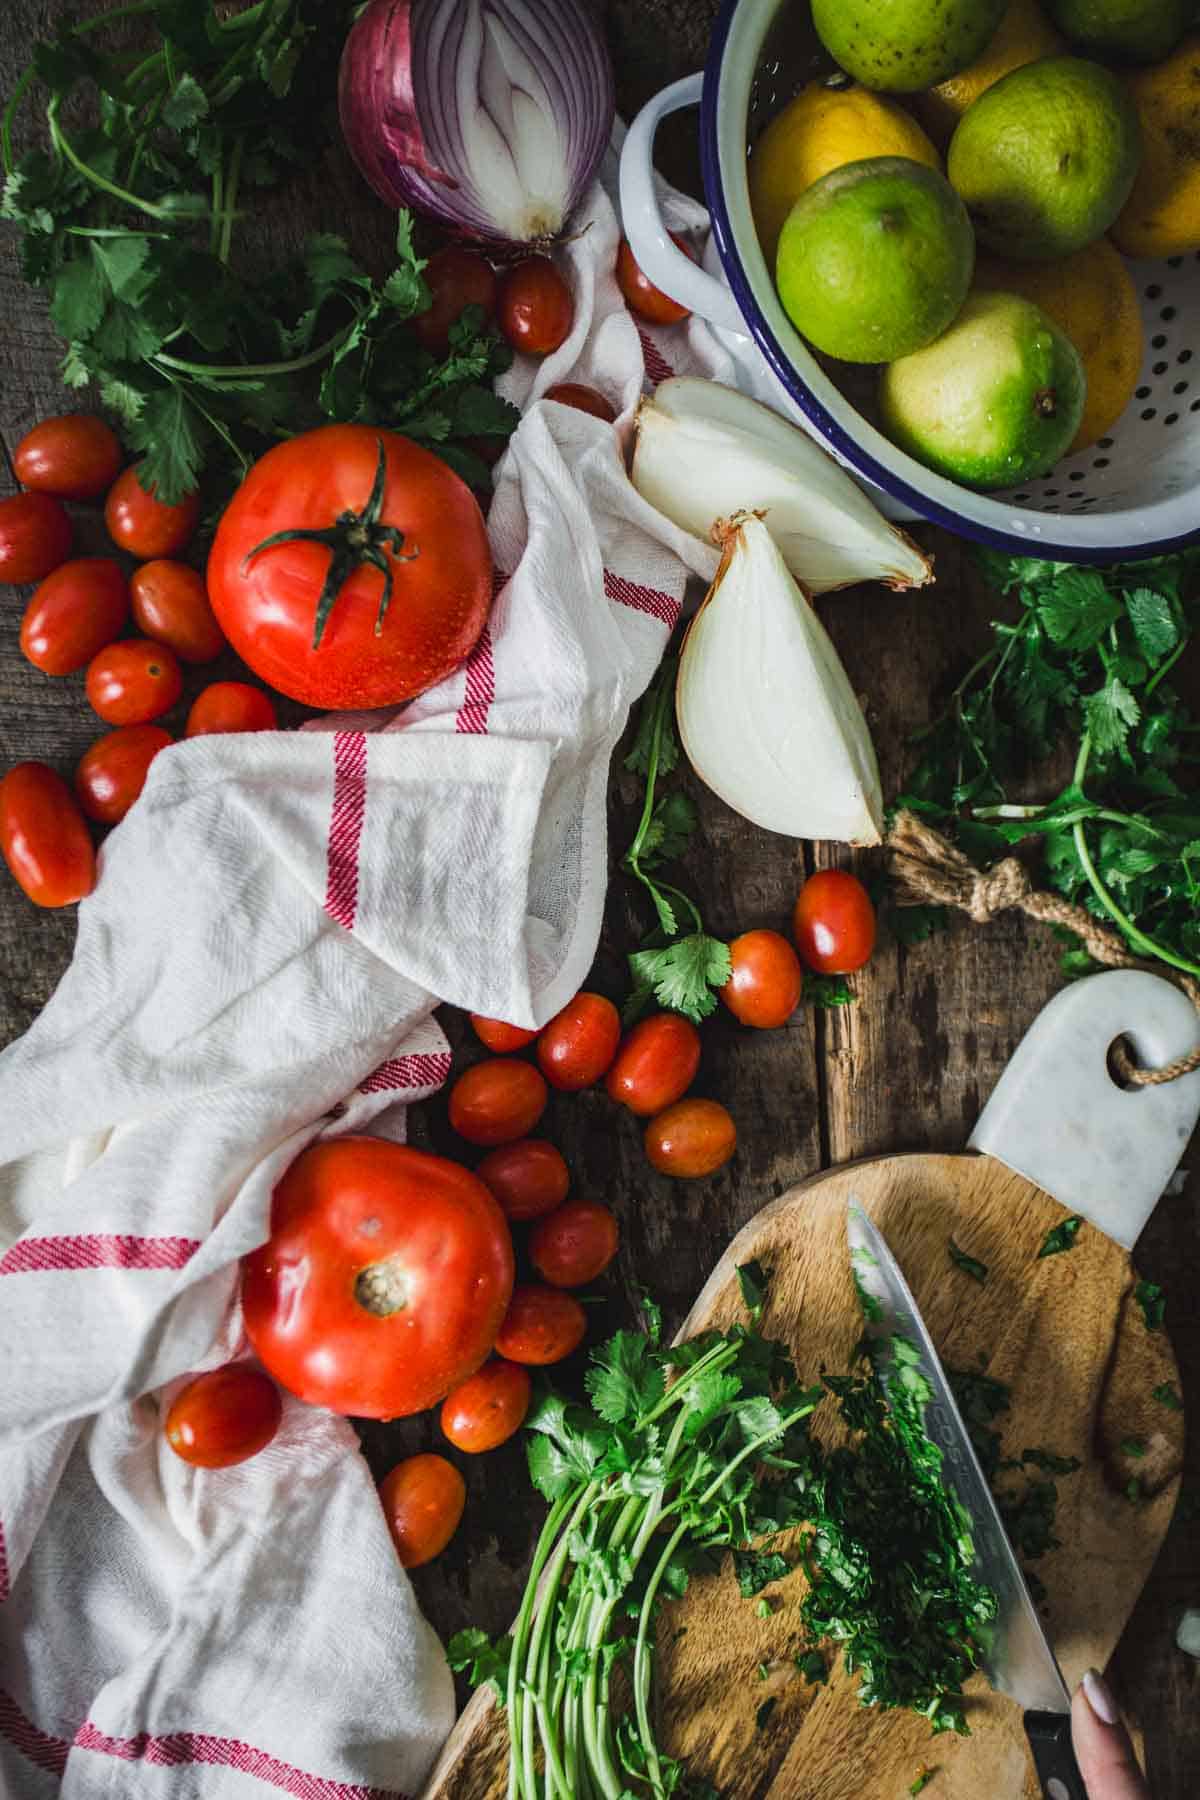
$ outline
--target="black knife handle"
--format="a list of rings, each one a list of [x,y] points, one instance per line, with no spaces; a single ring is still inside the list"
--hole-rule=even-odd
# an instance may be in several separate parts
[[[1071,1735],[1071,1720],[1068,1714],[1028,1711],[1024,1715],[1024,1727],[1031,1749],[1044,1800],[1089,1800],[1075,1757]]]

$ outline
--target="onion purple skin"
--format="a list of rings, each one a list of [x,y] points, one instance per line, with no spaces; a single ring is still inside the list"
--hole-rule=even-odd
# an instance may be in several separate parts
[[[344,140],[363,177],[378,196],[394,209],[409,207],[461,237],[500,247],[545,246],[564,234],[571,213],[583,197],[609,142],[616,107],[611,57],[587,0],[371,0],[347,36],[339,71],[339,111]],[[561,168],[566,186],[560,217],[539,217],[523,235],[501,229],[472,182],[462,126],[454,100],[454,78],[461,73],[461,47],[466,33],[491,17],[518,40],[537,68],[553,105],[553,117],[563,138]]]

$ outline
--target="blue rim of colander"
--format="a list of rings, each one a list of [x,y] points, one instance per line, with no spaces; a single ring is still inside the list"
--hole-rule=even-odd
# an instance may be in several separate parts
[[[1041,560],[1103,565],[1160,555],[1195,542],[1196,532],[1187,531],[1128,547],[1066,546],[1041,535],[1035,538],[983,525],[930,498],[876,459],[828,412],[780,345],[749,284],[738,253],[721,177],[717,129],[716,94],[729,31],[741,0],[725,0],[713,30],[705,67],[700,112],[700,145],[702,178],[716,247],[734,297],[762,354],[796,405],[824,439],[845,458],[850,467],[927,520],[973,540],[1004,551]],[[1039,523],[1055,516],[1038,512]]]

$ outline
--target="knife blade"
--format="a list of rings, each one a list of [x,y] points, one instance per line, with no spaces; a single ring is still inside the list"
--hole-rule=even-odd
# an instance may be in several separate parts
[[[975,1575],[997,1595],[998,1614],[988,1633],[983,1666],[993,1686],[1015,1699],[1025,1711],[1025,1727],[1047,1800],[1087,1800],[1071,1748],[1069,1718],[1072,1699],[1025,1582],[928,1329],[901,1270],[877,1226],[851,1196],[847,1228],[855,1282],[876,1304],[878,1316],[866,1319],[866,1335],[881,1342],[901,1335],[913,1346],[932,1396],[925,1410],[924,1430],[943,1455],[944,1476],[971,1520]],[[890,1360],[881,1360],[880,1373],[886,1391]]]

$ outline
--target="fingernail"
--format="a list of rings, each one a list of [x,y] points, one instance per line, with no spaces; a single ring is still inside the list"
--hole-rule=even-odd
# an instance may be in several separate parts
[[[1089,1669],[1084,1674],[1082,1684],[1086,1698],[1092,1710],[1102,1722],[1108,1725],[1115,1725],[1119,1723],[1119,1712],[1113,1694],[1097,1670]]]

